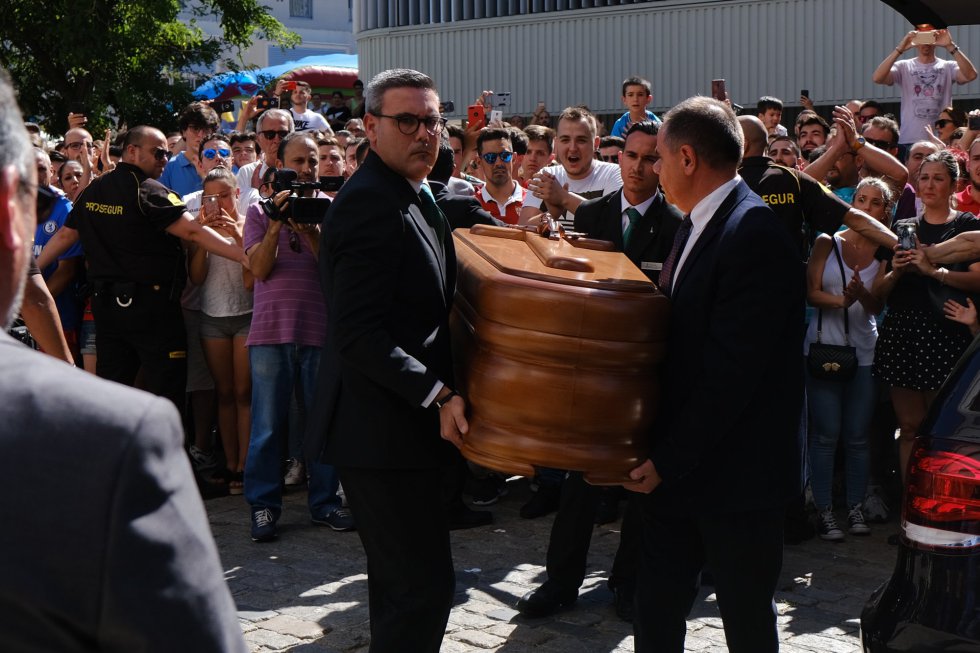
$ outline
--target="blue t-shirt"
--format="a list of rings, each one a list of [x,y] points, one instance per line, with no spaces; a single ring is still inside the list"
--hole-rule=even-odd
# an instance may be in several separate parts
[[[54,204],[49,217],[43,223],[37,224],[33,251],[35,257],[39,256],[45,246],[58,229],[62,227],[72,207],[72,202],[60,194]],[[70,331],[79,327],[81,319],[81,307],[76,297],[76,282],[67,285],[65,290],[55,298],[63,329]],[[84,256],[80,240],[59,257],[58,261]],[[42,275],[46,281],[51,277],[58,267],[59,263],[55,262],[42,271]]]
[[[177,156],[170,160],[165,168],[163,173],[159,180],[161,184],[177,193],[181,197],[203,189],[203,181],[199,175],[193,163],[185,156],[184,152],[180,152]]]
[[[631,123],[629,118],[630,114],[626,112],[615,122],[610,135],[620,137],[624,137],[627,130]],[[652,121],[659,124],[661,121],[657,115],[650,111],[646,111],[647,118]]]

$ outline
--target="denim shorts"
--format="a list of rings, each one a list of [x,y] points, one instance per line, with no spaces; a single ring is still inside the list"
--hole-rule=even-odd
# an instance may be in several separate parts
[[[251,313],[236,316],[216,317],[201,313],[200,337],[204,339],[222,339],[248,336],[252,315]]]

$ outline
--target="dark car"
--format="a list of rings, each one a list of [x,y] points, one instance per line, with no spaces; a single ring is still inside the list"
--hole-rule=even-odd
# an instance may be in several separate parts
[[[980,653],[980,339],[975,340],[942,387],[921,428],[922,435],[915,441],[910,461],[910,471],[904,495],[898,559],[891,579],[873,594],[861,616],[862,641],[865,653],[903,652],[914,653]]]

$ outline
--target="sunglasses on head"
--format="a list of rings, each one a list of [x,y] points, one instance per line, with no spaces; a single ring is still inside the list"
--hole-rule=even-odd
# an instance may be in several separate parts
[[[489,152],[482,155],[483,160],[492,165],[495,164],[498,158],[498,156],[503,163],[511,163],[514,153],[509,151],[504,151],[499,153]]]
[[[231,151],[227,149],[223,148],[213,149],[215,148],[208,148],[203,151],[202,154],[204,158],[211,160],[220,155],[221,157],[226,158],[231,155]]]
[[[265,130],[257,132],[262,135],[267,139],[271,140],[275,139],[277,136],[282,139],[289,135],[289,131],[285,130]]]
[[[935,121],[935,127],[939,129],[943,128],[949,124],[953,124],[953,121],[949,119],[939,119]]]

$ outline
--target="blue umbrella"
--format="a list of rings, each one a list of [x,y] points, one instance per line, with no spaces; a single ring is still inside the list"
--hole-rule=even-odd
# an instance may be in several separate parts
[[[358,66],[357,55],[347,54],[310,55],[301,59],[259,69],[219,74],[201,85],[194,91],[194,95],[205,99],[228,98],[246,95],[252,95],[271,81],[295,69],[310,66],[328,66],[336,68],[348,68],[356,70]]]

